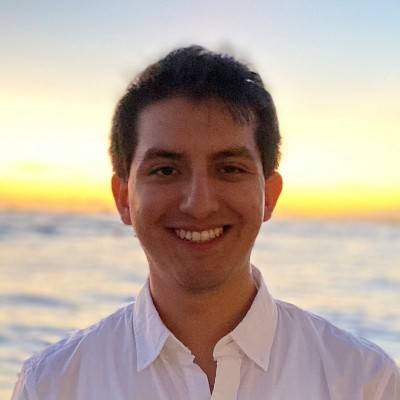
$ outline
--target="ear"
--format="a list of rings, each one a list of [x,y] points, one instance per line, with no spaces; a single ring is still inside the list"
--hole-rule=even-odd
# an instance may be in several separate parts
[[[129,201],[128,182],[119,177],[115,174],[114,174],[111,181],[112,191],[117,209],[120,215],[122,222],[127,225],[131,225],[130,211],[129,206]]]
[[[265,179],[265,203],[264,216],[263,221],[265,222],[269,220],[275,207],[279,197],[282,190],[283,183],[281,175],[276,171],[271,175]]]

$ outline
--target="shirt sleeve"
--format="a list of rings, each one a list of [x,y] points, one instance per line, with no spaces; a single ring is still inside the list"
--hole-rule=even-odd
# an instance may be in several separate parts
[[[27,375],[25,370],[25,366],[24,366],[21,371],[18,375],[18,379],[13,392],[11,400],[31,400],[31,398],[28,393],[27,382]]]
[[[395,366],[393,371],[389,378],[387,383],[383,391],[382,396],[377,397],[376,400],[400,400],[400,368]]]

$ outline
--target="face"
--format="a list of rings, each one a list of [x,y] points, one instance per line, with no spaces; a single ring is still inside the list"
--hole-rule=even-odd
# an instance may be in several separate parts
[[[161,285],[189,290],[208,290],[233,280],[240,282],[250,269],[250,253],[262,222],[269,219],[281,191],[281,178],[276,172],[266,180],[263,174],[261,160],[254,138],[255,125],[235,122],[221,102],[211,100],[196,102],[179,97],[151,104],[142,111],[138,120],[138,143],[127,183],[113,176],[113,192],[123,223],[132,224],[148,259],[152,286]]]

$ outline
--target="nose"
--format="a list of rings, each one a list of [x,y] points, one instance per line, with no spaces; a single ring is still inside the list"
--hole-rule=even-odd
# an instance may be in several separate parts
[[[183,194],[180,205],[180,210],[185,213],[190,215],[199,220],[203,219],[209,216],[213,213],[217,211],[219,206],[216,185],[212,178],[203,173],[191,175],[190,179],[186,182],[183,190]]]

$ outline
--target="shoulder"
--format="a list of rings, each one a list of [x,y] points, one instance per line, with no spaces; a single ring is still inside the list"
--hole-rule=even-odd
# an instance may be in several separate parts
[[[97,374],[101,364],[102,370],[107,370],[107,365],[112,364],[114,359],[120,357],[124,354],[135,352],[133,325],[133,305],[130,304],[97,323],[66,338],[48,347],[39,353],[33,356],[24,363],[22,377],[28,389],[32,388],[40,394],[42,386],[46,386],[46,393],[51,393],[55,390],[61,390],[64,381],[75,381],[78,385],[80,380],[84,380],[87,374]]]
[[[347,360],[353,353],[355,357],[372,358],[381,359],[382,362],[386,362],[391,361],[390,357],[377,345],[366,339],[357,336],[336,326],[324,318],[307,311],[305,311],[298,307],[281,301],[277,301],[278,313],[281,324],[286,325],[290,324],[301,336],[303,334],[313,340],[313,345],[318,344],[321,350],[335,354],[336,356],[345,355]]]
[[[394,374],[399,380],[398,369],[395,363],[380,347],[368,340],[355,335],[337,327],[325,319],[312,313],[303,310],[293,305],[277,300],[279,335],[289,331],[293,338],[287,338],[288,342],[295,341],[297,346],[303,346],[306,352],[314,352],[320,361],[328,380],[344,384],[347,378],[353,384],[358,381],[360,386],[371,385],[384,386]]]
[[[68,353],[81,346],[88,347],[96,345],[97,341],[106,340],[114,340],[114,334],[124,334],[125,331],[133,326],[131,322],[133,317],[132,308],[132,304],[128,305],[129,306],[124,307],[93,325],[85,329],[78,331],[58,342],[48,347],[41,352],[35,355],[28,361],[33,365],[37,365],[45,360],[55,358],[62,358],[63,353]]]

